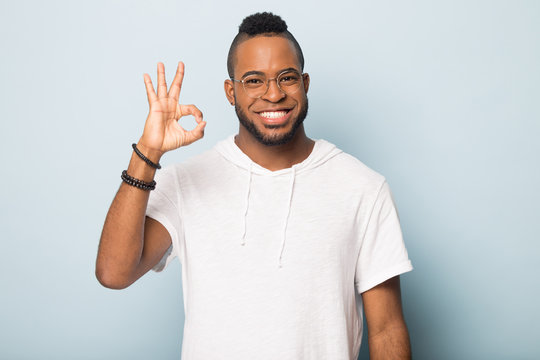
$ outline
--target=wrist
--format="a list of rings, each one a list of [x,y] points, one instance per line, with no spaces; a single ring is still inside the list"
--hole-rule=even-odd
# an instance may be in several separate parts
[[[158,164],[160,160],[164,153],[164,152],[161,151],[147,146],[140,140],[139,140],[136,146],[139,151],[146,157],[153,162],[157,164]]]

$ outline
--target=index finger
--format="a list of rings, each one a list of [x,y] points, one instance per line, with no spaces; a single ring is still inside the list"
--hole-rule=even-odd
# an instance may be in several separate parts
[[[184,74],[184,67],[185,69],[184,63],[180,61],[178,64],[177,71],[169,90],[169,97],[173,98],[177,103],[178,101],[180,92],[183,80]]]

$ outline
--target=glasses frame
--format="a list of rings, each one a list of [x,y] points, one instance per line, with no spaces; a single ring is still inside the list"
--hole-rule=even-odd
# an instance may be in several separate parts
[[[271,80],[275,80],[278,88],[282,93],[287,95],[291,95],[297,92],[300,88],[304,82],[304,76],[308,73],[301,73],[296,70],[291,69],[287,69],[279,73],[276,77],[272,78],[266,78],[266,88],[264,92],[260,95],[256,97],[250,96],[248,92],[245,87],[245,82],[247,77],[251,76],[253,75],[249,75],[244,78],[240,80],[232,78],[230,78],[231,81],[242,83],[242,87],[248,97],[255,99],[258,99],[265,95],[268,91],[270,82]],[[277,80],[281,75],[289,72],[293,72],[293,71],[299,74],[301,79],[301,83],[296,90],[290,93],[282,89]]]

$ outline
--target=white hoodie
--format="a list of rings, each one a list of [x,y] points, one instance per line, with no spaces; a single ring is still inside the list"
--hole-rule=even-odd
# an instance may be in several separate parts
[[[302,162],[278,171],[270,171],[255,163],[239,149],[232,135],[209,150],[183,163],[161,169],[156,176],[157,185],[150,197],[146,215],[162,223],[171,235],[172,246],[154,270],[161,271],[175,256],[181,260],[185,317],[182,360],[205,360],[209,359],[254,360],[357,360],[362,332],[362,308],[359,294],[388,279],[412,269],[403,241],[397,212],[388,186],[384,178],[353,157],[325,140],[317,139],[311,154]]]

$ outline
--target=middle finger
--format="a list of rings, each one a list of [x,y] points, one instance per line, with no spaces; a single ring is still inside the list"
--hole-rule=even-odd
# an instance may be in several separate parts
[[[158,89],[157,94],[158,98],[162,98],[167,96],[167,87],[165,77],[165,75],[164,64],[160,62],[158,64]]]

